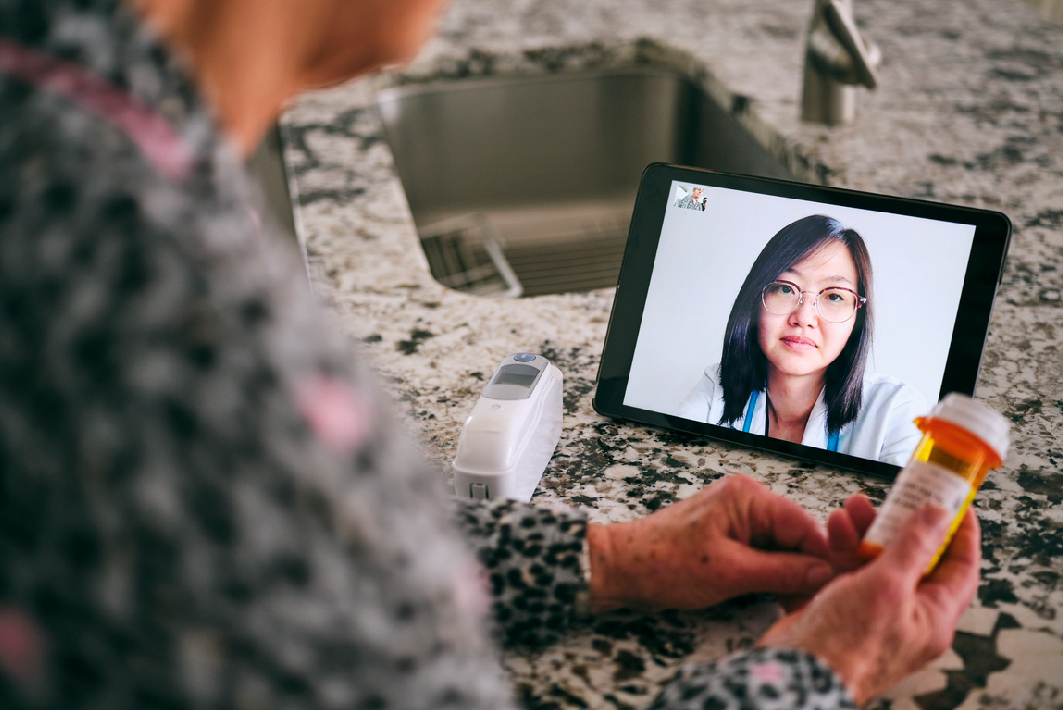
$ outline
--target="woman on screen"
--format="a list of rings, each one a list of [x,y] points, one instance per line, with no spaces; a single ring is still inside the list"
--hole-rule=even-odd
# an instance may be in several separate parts
[[[824,215],[810,215],[784,227],[767,244],[754,263],[730,311],[721,362],[707,367],[700,381],[680,405],[679,415],[691,420],[722,425],[791,442],[899,465],[907,461],[921,435],[912,420],[926,412],[926,402],[914,388],[886,375],[865,372],[871,346],[874,316],[872,265],[864,241],[857,232]]]

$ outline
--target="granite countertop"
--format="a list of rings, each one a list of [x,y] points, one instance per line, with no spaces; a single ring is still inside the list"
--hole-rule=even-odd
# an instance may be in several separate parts
[[[508,353],[540,350],[565,374],[565,422],[559,449],[543,478],[536,501],[584,507],[597,522],[632,519],[690,494],[729,471],[750,475],[823,517],[856,490],[881,501],[886,486],[858,475],[602,418],[592,411],[593,382],[612,301],[613,290],[516,300],[485,300],[446,289],[431,279],[372,101],[381,85],[494,74],[540,74],[642,63],[666,64],[689,74],[725,106],[742,107],[736,118],[783,160],[821,172],[832,185],[1002,210],[1013,219],[1015,231],[978,386],[980,395],[1014,422],[1013,452],[1004,468],[990,475],[977,501],[985,538],[982,582],[976,603],[964,616],[951,653],[889,693],[895,707],[1063,707],[1063,480],[1058,472],[1063,448],[1063,29],[1016,0],[856,0],[858,23],[883,49],[879,91],[859,93],[855,126],[827,129],[798,122],[804,34],[812,3],[783,0],[457,0],[442,19],[439,35],[401,76],[380,76],[310,96],[291,108],[285,118],[285,154],[297,193],[297,219],[315,287],[376,364],[427,452],[446,472],[462,422],[495,365]],[[750,598],[700,613],[612,614],[572,632],[560,647],[508,651],[505,661],[520,695],[532,707],[644,707],[681,662],[710,659],[752,644],[777,613],[770,599]]]

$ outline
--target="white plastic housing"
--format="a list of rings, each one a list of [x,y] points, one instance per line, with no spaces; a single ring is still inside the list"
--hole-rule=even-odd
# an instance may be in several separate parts
[[[527,399],[496,399],[481,395],[466,421],[459,439],[456,457],[453,463],[456,496],[486,498],[509,498],[527,502],[535,490],[560,438],[563,408],[562,402],[563,374],[553,365],[540,358],[537,362],[546,365]],[[511,355],[502,365],[513,360]]]

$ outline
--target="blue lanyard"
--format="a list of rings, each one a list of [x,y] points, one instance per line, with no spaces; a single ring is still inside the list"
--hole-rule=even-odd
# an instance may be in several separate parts
[[[754,410],[759,399],[759,391],[753,391],[749,400],[742,430],[742,431],[749,434],[753,419]],[[839,432],[828,433],[827,446],[828,450],[834,452],[838,451],[840,436]]]
[[[840,438],[840,433],[838,432],[828,433],[827,449],[833,452],[837,452],[838,450]]]
[[[752,423],[755,408],[759,398],[759,391],[754,390],[751,395],[747,407],[747,411],[742,430],[742,431],[749,434]]]

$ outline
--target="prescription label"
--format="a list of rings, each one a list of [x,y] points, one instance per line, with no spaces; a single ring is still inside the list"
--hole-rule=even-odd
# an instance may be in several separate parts
[[[913,513],[929,505],[945,509],[953,521],[957,521],[959,515],[977,491],[962,476],[925,461],[910,461],[899,474],[876,518],[866,535],[864,542],[875,547],[886,547]]]

